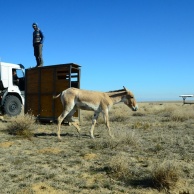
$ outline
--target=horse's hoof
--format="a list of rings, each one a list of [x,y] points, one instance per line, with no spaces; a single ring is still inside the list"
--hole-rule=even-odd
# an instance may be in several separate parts
[[[60,141],[62,141],[61,138],[58,137],[58,141],[62,142]]]

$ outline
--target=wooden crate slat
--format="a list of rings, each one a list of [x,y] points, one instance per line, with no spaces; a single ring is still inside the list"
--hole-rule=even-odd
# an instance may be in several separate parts
[[[25,107],[25,113],[28,113],[33,115],[36,116],[38,115],[38,108],[39,110],[38,101],[37,94],[30,94],[30,96],[27,95],[25,99],[26,100]]]
[[[52,102],[53,100],[52,95],[41,95],[40,104],[40,117],[48,117],[52,115],[53,113]]]

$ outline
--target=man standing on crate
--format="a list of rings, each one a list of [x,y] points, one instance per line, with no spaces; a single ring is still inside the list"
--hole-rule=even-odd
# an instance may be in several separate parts
[[[33,35],[33,43],[34,51],[34,55],[36,59],[37,64],[36,67],[40,67],[43,66],[42,50],[44,38],[43,32],[39,29],[37,23],[33,23],[32,26],[34,30]]]

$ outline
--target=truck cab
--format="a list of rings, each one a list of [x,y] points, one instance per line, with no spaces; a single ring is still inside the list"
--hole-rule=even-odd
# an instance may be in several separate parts
[[[2,114],[6,114],[10,116],[16,116],[20,114],[22,109],[22,107],[24,104],[25,76],[25,69],[23,65],[19,64],[0,62],[0,110]],[[17,75],[17,85],[16,83],[13,79],[13,72],[15,71]]]

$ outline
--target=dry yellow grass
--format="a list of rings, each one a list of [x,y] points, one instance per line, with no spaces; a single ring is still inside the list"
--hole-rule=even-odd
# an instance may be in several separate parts
[[[134,194],[159,194],[163,193],[178,194],[192,194],[194,190],[194,116],[194,105],[183,105],[180,103],[139,103],[139,111],[134,113],[123,105],[117,105],[111,110],[110,117],[110,126],[114,134],[115,138],[111,139],[108,135],[106,127],[103,122],[103,118],[100,117],[94,134],[96,138],[94,140],[90,138],[89,133],[91,125],[91,120],[93,113],[84,111],[81,112],[81,138],[78,138],[76,129],[72,126],[62,126],[61,143],[57,139],[56,134],[57,124],[46,124],[34,123],[34,118],[29,115],[13,118],[5,118],[6,122],[3,119],[0,126],[0,153],[2,157],[0,159],[0,193],[5,194],[9,193],[13,194],[26,193],[24,194],[56,193],[62,194],[71,193],[79,193],[84,194],[89,193],[100,194],[98,193],[115,194],[127,193]]]
[[[9,120],[9,124],[7,126],[7,130],[11,135],[15,135],[26,138],[31,138],[33,135],[32,129],[33,131],[35,127],[35,121],[36,121],[34,116],[27,114],[25,115],[21,115],[14,117],[10,117]]]
[[[165,162],[158,164],[156,164],[152,170],[151,174],[151,178],[155,187],[161,190],[162,189],[168,191],[176,186],[177,183],[180,177],[180,174],[178,166],[176,166],[173,162],[165,161]]]

